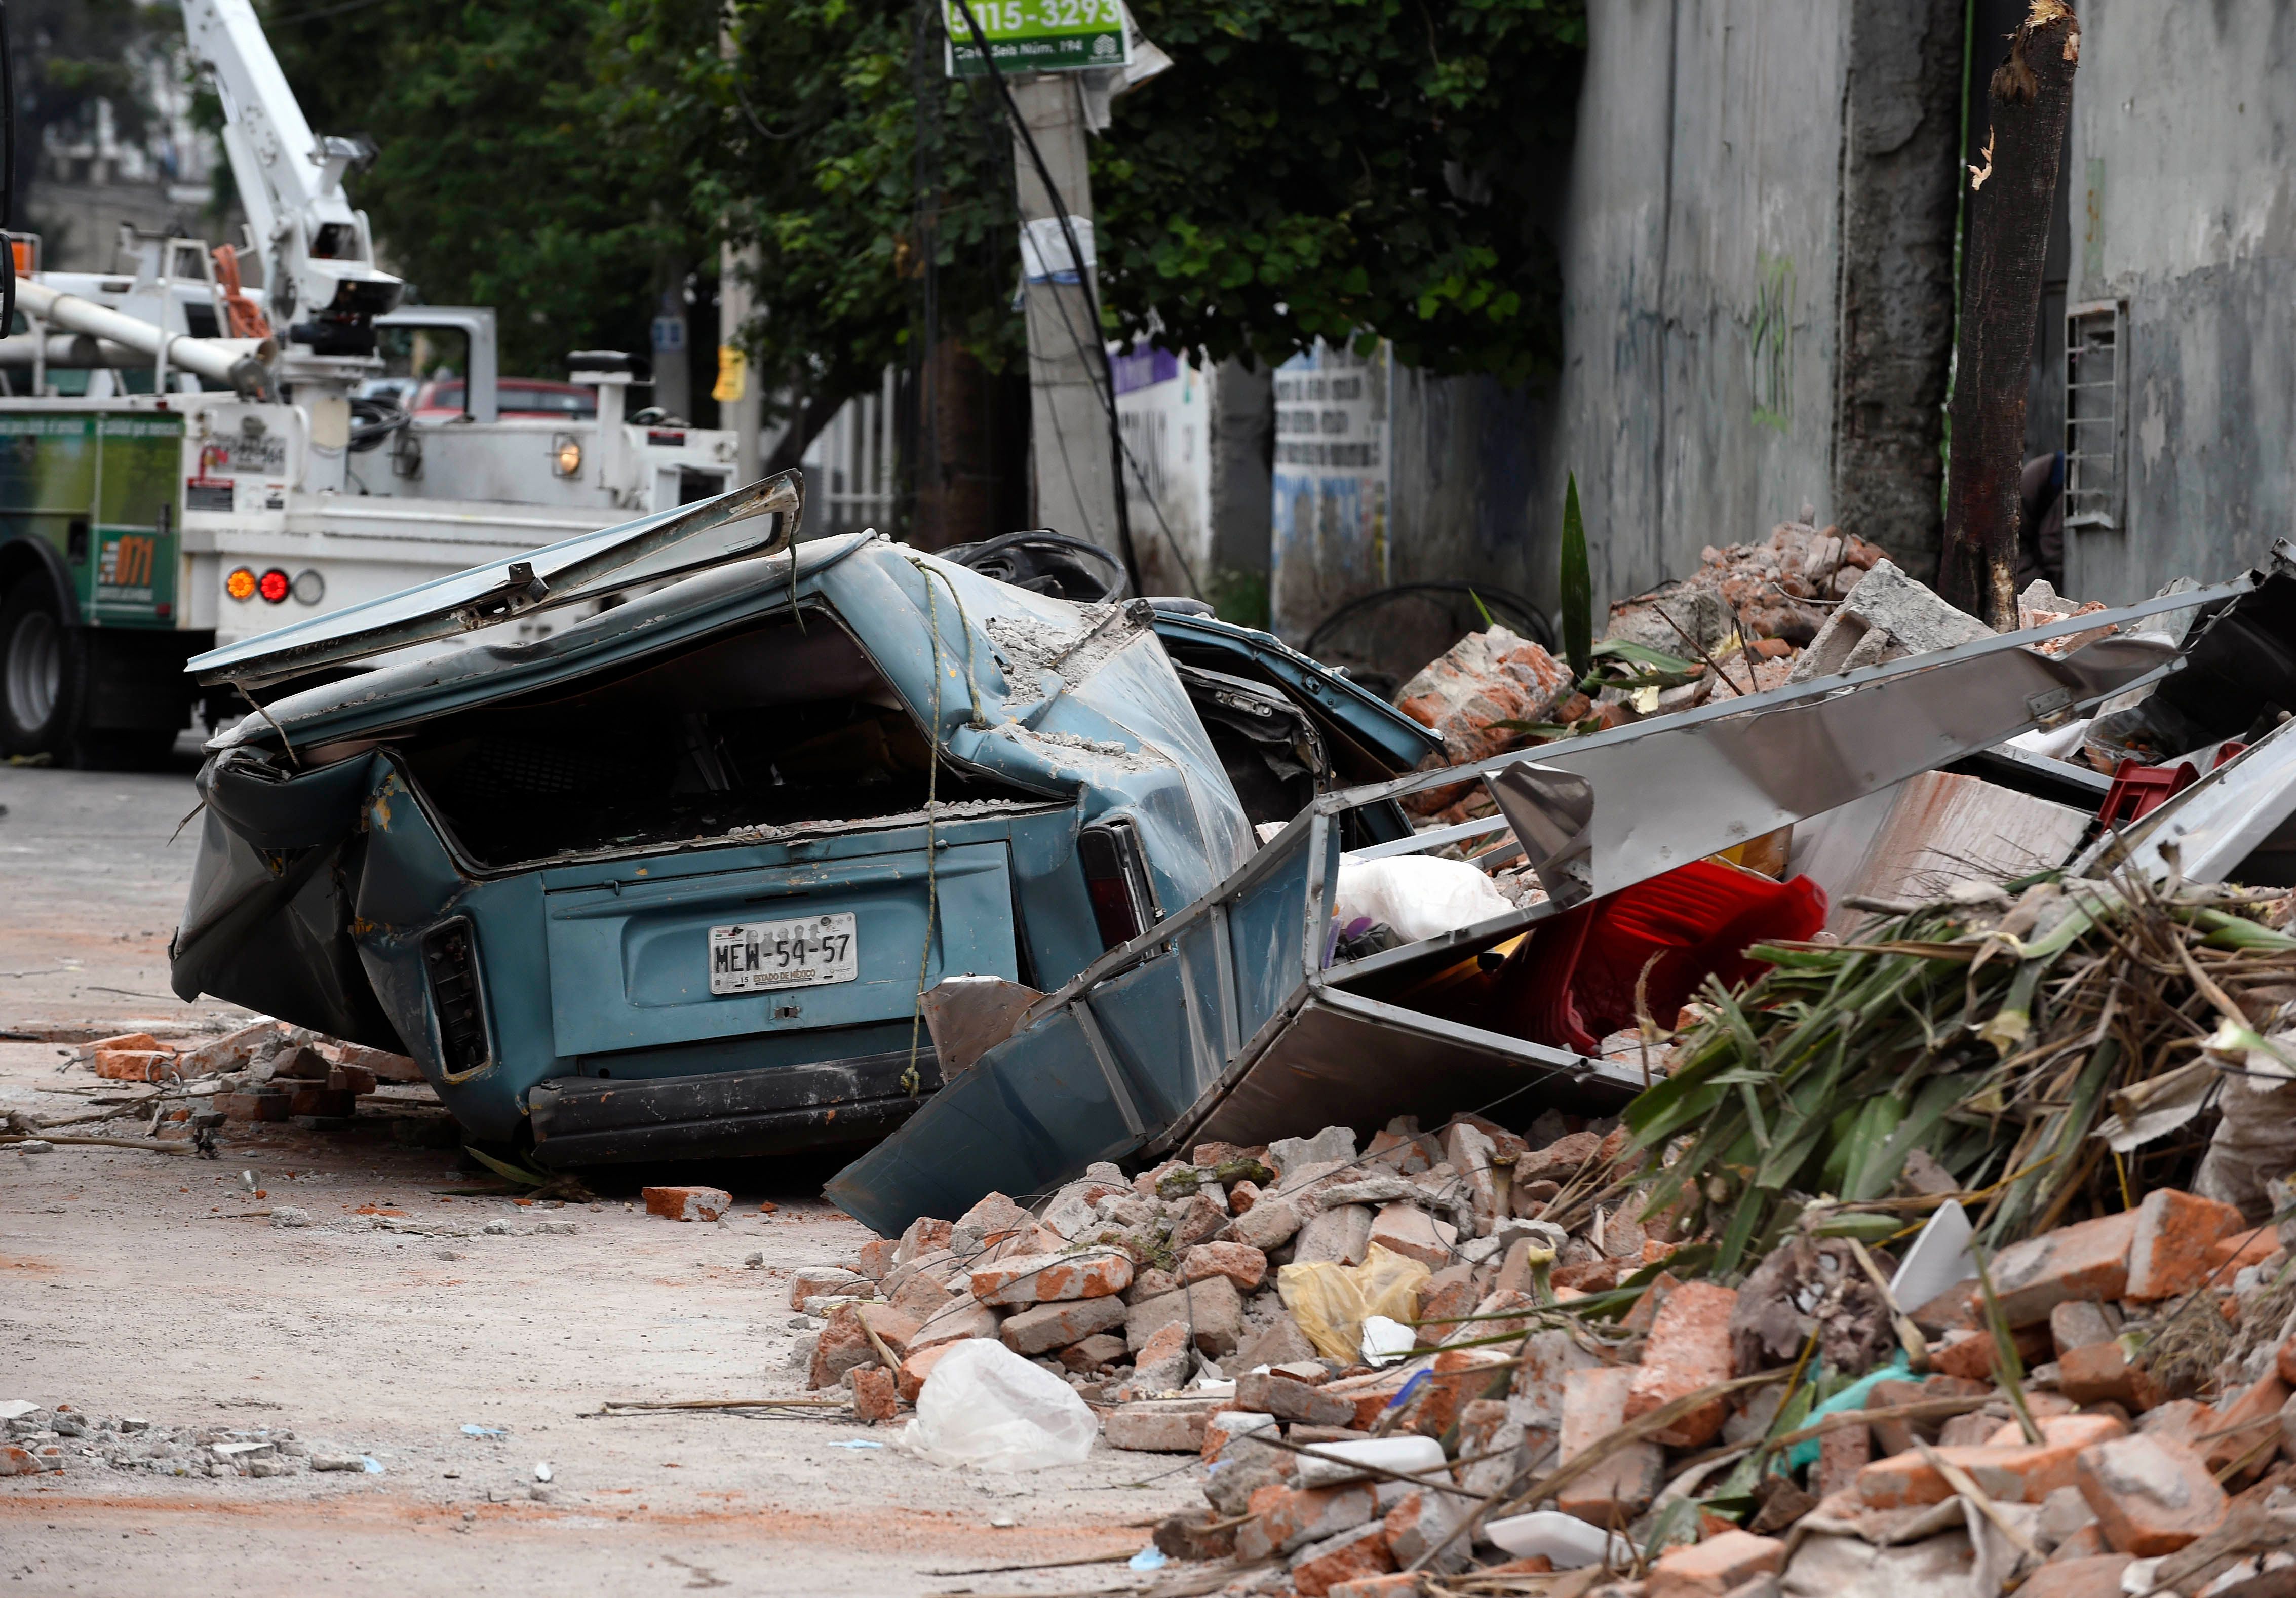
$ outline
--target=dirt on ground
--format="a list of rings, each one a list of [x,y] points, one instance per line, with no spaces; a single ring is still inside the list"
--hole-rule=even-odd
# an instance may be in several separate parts
[[[1083,1467],[1029,1476],[949,1471],[903,1452],[898,1422],[871,1429],[838,1405],[808,1410],[601,1414],[605,1400],[809,1397],[791,1355],[808,1326],[788,1307],[793,1270],[852,1260],[869,1233],[817,1197],[829,1162],[794,1162],[752,1178],[729,1218],[714,1225],[660,1220],[619,1191],[590,1201],[520,1202],[463,1162],[417,1090],[345,1133],[230,1123],[217,1160],[74,1144],[0,1153],[0,1397],[71,1409],[88,1430],[58,1439],[66,1470],[0,1479],[0,1568],[10,1592],[104,1594],[747,1592],[867,1594],[1120,1592],[1146,1580],[1125,1569],[1157,1518],[1201,1502],[1201,1468],[1188,1459],[1097,1450]],[[127,775],[0,769],[0,1112],[97,1116],[136,1091],[94,1078],[74,1044],[133,1028],[193,1041],[250,1019],[233,1007],[168,995],[164,944],[181,906],[196,821],[171,848],[167,838],[196,800],[186,774]],[[217,1449],[250,1440],[296,1463],[279,1476],[242,1476]],[[93,1120],[63,1130],[138,1136],[140,1124]],[[357,1469],[311,1471],[299,1461],[355,1456]],[[302,1210],[308,1225],[275,1225],[281,1209]]]

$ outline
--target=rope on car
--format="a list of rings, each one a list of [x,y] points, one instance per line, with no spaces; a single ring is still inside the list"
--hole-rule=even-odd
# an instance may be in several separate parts
[[[910,561],[922,578],[927,603],[931,653],[932,688],[928,746],[928,790],[925,809],[925,849],[927,859],[927,902],[924,931],[913,1008],[909,1061],[899,1083],[905,1092],[914,1097],[922,1085],[917,1068],[922,1024],[922,1010],[937,918],[937,854],[936,819],[938,769],[940,762],[941,691],[941,643],[934,579],[947,587],[956,610],[964,644],[965,674],[970,702],[969,726],[983,730],[988,725],[981,711],[980,692],[974,671],[972,632],[960,595],[947,574],[911,555]]]

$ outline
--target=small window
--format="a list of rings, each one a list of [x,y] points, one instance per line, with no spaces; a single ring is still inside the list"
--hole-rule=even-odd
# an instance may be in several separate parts
[[[2065,452],[2065,525],[2069,528],[2120,529],[2123,512],[2124,358],[2125,307],[2117,301],[2070,307],[2066,323]]]

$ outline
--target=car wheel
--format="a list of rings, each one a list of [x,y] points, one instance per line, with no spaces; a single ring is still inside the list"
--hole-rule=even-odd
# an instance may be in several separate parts
[[[80,696],[80,662],[76,643],[45,582],[33,578],[17,583],[0,605],[0,742],[12,756],[46,753],[62,759],[70,753],[72,726]]]

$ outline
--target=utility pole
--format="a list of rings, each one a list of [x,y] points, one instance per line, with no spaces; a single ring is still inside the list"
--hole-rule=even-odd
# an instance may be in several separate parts
[[[1951,438],[1939,586],[1945,599],[2003,631],[2018,625],[2014,582],[2031,348],[2039,310],[2049,228],[2080,41],[2079,21],[2064,0],[2033,0],[2027,18],[2013,36],[2008,58],[1991,78],[1985,98],[1990,129],[1980,163],[1972,170],[1963,299],[1950,414]]]
[[[763,456],[760,440],[763,395],[742,342],[742,331],[751,313],[750,277],[758,263],[756,248],[727,245],[721,251],[718,373],[713,396],[720,405],[719,426],[736,432],[735,485],[755,482],[761,475]]]
[[[1102,334],[1092,307],[1097,304],[1085,111],[1074,72],[1017,75],[1009,80],[1013,101],[1059,194],[1050,194],[1016,129],[1014,149],[1023,248],[1037,525],[1092,539],[1120,555],[1115,498],[1118,488],[1109,442]],[[1073,263],[1058,217],[1064,207],[1084,259]]]

